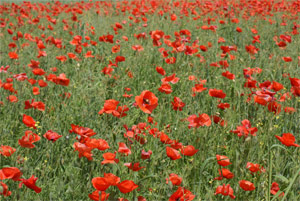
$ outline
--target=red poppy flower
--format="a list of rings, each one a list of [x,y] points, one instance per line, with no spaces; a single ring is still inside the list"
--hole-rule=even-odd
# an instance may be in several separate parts
[[[40,94],[39,89],[38,87],[34,87],[32,88],[33,94],[34,95],[39,95]]]
[[[115,175],[111,173],[104,173],[104,177],[109,184],[109,185],[114,186],[115,186],[120,182],[120,178]]]
[[[300,87],[293,86],[291,89],[292,94],[295,96],[299,97],[300,95]]]
[[[209,95],[213,97],[224,99],[226,96],[226,94],[221,90],[213,89],[209,89]]]
[[[170,196],[169,201],[178,201],[176,200],[185,201],[190,201],[194,199],[195,198],[195,194],[194,196],[191,191],[188,190],[183,187],[179,186],[176,192],[175,192]]]
[[[292,39],[290,35],[280,35],[280,37],[279,38],[284,41],[290,43],[293,41],[290,39]]]
[[[21,179],[22,181],[19,185],[20,188],[22,185],[23,184],[27,187],[33,190],[37,193],[40,193],[42,189],[37,186],[35,185],[37,184],[35,184],[38,178],[34,177],[34,175],[32,175],[32,177],[28,179]]]
[[[36,134],[29,130],[27,130],[26,132],[25,130],[25,135],[20,139],[18,141],[19,145],[26,148],[30,148],[31,149],[35,147],[36,146],[32,143],[39,141],[40,139],[40,137]]]
[[[156,67],[156,71],[160,74],[164,76],[166,73],[164,69],[162,67],[158,66]]]
[[[138,196],[138,201],[147,201],[146,198],[145,198],[142,196]]]
[[[112,50],[111,48],[112,53],[116,53],[120,51],[120,45],[116,45],[112,47]]]
[[[101,42],[105,42],[114,43],[113,39],[114,37],[114,35],[107,34],[109,35],[104,35],[99,37],[99,41]]]
[[[170,76],[167,76],[164,78],[160,80],[164,83],[165,82],[172,82],[170,83],[175,84],[181,79],[175,76],[177,75],[175,73]]]
[[[178,174],[171,173],[169,176],[169,178],[173,185],[179,186],[182,182],[182,178],[177,175]]]
[[[173,106],[173,110],[177,110],[182,111],[182,109],[185,105],[184,101],[183,103],[182,100],[178,97],[174,97],[173,103],[172,101],[171,103]]]
[[[172,64],[176,63],[176,58],[174,57],[169,57],[171,58],[166,58],[165,61],[167,64]]]
[[[106,191],[102,191],[101,190],[101,195],[99,195],[99,193],[100,191],[96,190],[92,193],[88,195],[90,196],[88,197],[92,200],[97,201],[101,200],[99,201],[107,201],[109,197],[110,194],[105,192]]]
[[[249,169],[252,173],[259,172],[257,171],[261,172],[265,172],[265,169],[258,164],[254,164],[249,162],[247,162],[246,168]]]
[[[45,49],[46,48],[43,42],[44,41],[39,40],[37,43],[38,48],[41,49]]]
[[[153,110],[157,107],[158,103],[158,98],[150,91],[146,90],[142,92],[140,96],[136,96],[135,99],[136,102],[139,107],[142,111],[146,113],[151,114]]]
[[[124,41],[128,41],[128,37],[124,36],[122,36],[122,37]]]
[[[76,59],[77,58],[75,54],[73,53],[67,53],[68,57],[71,59]]]
[[[199,150],[200,149],[195,149],[195,147],[191,145],[187,145],[189,146],[183,146],[181,149],[181,153],[186,156],[192,156],[196,154]]]
[[[226,79],[234,80],[235,79],[235,75],[231,73],[228,71],[225,72],[224,73],[223,71],[222,76],[228,78]]]
[[[12,83],[4,83],[0,85],[2,86],[1,87],[5,90],[7,90],[11,92],[15,92],[15,88],[14,90],[13,85]]]
[[[249,134],[253,135],[251,136],[256,136],[256,132],[259,130],[255,127],[251,127],[251,124],[249,120],[246,119],[242,121],[242,125],[241,126],[237,126],[237,128],[238,129],[229,131],[238,135],[238,137],[244,136],[245,138],[248,137]]]
[[[47,82],[46,82],[43,80],[38,80],[38,85],[41,87],[47,87],[48,86]]]
[[[105,191],[108,187],[109,189],[110,184],[107,180],[106,178],[102,177],[96,177],[92,179],[92,183],[94,188],[99,191]]]
[[[73,148],[80,153],[78,155],[79,158],[84,157],[85,157],[89,160],[90,160],[94,159],[92,158],[93,154],[90,152],[94,149],[90,147],[88,147],[88,146],[84,144],[79,142],[76,142],[73,144]]]
[[[109,75],[109,77],[113,76],[110,74],[115,70],[113,68],[109,67],[104,67],[101,72],[106,75]]]
[[[191,96],[195,96],[197,91],[198,94],[199,93],[203,92],[204,91],[208,89],[203,87],[205,86],[202,84],[195,84],[194,88],[193,86],[192,89],[193,95]]]
[[[237,51],[237,47],[235,46],[220,46],[221,51],[222,49],[223,54],[230,53],[230,51]]]
[[[143,150],[142,149],[141,156],[141,157],[144,161],[146,159],[150,159],[151,155],[152,155],[152,151],[150,150],[147,152]]]
[[[1,169],[0,170],[0,180],[11,179],[15,181],[21,181],[20,178],[22,175],[22,173],[18,168],[14,167],[6,167]]]
[[[223,37],[219,37],[218,42],[219,43],[225,43],[226,42],[224,38]],[[220,23],[224,23],[222,22],[226,23],[224,21],[220,21]]]
[[[8,187],[5,183],[1,182],[0,181],[0,186],[2,190],[0,191],[0,195],[3,195],[4,197],[9,196],[11,195],[11,191],[8,191]]]
[[[159,46],[163,44],[160,42],[161,37],[162,39],[164,35],[164,32],[160,30],[154,30],[156,31],[152,31],[150,32],[151,36],[152,40],[153,38],[153,46]]]
[[[280,189],[278,183],[274,182],[273,181],[271,188],[271,192],[270,190],[271,194],[276,195],[277,193]],[[284,196],[284,192],[282,192],[279,196],[279,197]]]
[[[234,176],[234,174],[229,170],[225,168],[223,168],[220,170],[219,168],[218,172],[219,170],[219,174],[220,176],[213,179],[215,180],[222,180],[224,178],[228,179],[232,179]]]
[[[111,104],[107,102],[105,102],[104,108],[101,110],[100,110],[98,114],[102,114],[103,112],[107,113],[111,113],[114,116],[118,118],[123,117],[128,115],[125,112],[129,111],[129,108],[125,105],[116,107],[118,106],[115,105],[115,109],[114,110],[110,110],[113,108],[106,108],[109,107],[114,107],[113,105],[109,105]],[[111,100],[114,101],[116,100]],[[109,101],[111,101],[110,99]],[[115,103],[116,103],[115,101],[114,105]]]
[[[259,49],[252,45],[247,45],[249,46],[245,46],[246,51],[250,54],[253,55],[257,53],[258,53]]]
[[[242,29],[239,27],[237,27],[236,30],[238,32],[242,32]]]
[[[177,19],[177,18],[176,14],[171,14],[170,17],[171,21],[176,21]]]
[[[138,171],[146,167],[142,167],[138,166],[141,164],[138,162],[133,164],[131,163],[124,163],[124,167],[125,166],[134,171]]]
[[[216,106],[219,108],[223,110],[228,109],[226,108],[230,108],[230,104],[228,103],[220,103]]]
[[[260,39],[260,35],[257,35],[253,36],[253,39],[252,44],[259,43],[261,43]]]
[[[300,79],[298,78],[293,78],[289,77],[291,85],[294,87],[300,87]]]
[[[64,86],[68,86],[70,81],[66,76],[64,73],[60,74],[59,76],[54,78],[53,81],[55,84]]]
[[[99,150],[103,151],[107,149],[109,149],[109,145],[108,144],[105,140],[101,139],[97,139],[87,138],[86,142],[85,143],[88,147],[96,149],[95,148],[97,148]]]
[[[40,61],[39,63],[39,61],[31,60],[31,64],[28,64],[28,67],[33,68],[39,68]],[[44,51],[39,50],[39,55],[36,57],[38,58],[47,56],[46,52]]]
[[[173,142],[169,137],[169,136],[162,132],[160,132],[158,133],[158,137],[159,137],[161,142],[165,144],[172,144]]]
[[[0,148],[0,154],[7,157],[11,156],[16,150],[15,148],[9,146],[1,145]]]
[[[285,113],[287,113],[291,114],[296,112],[296,109],[292,107],[285,107],[284,109]]]
[[[13,77],[17,79],[19,81],[24,81],[27,77],[25,73],[24,77],[25,77],[23,80],[23,74],[15,74]],[[8,78],[6,79],[7,83],[9,83],[13,82],[13,78]]]
[[[223,127],[226,126],[227,126],[228,122],[227,124],[227,121],[226,121],[220,117],[215,115],[212,116],[214,123],[218,124]]]
[[[229,196],[233,199],[235,199],[235,196],[233,195],[234,193],[233,189],[229,186],[231,185],[229,184],[225,186],[225,184],[218,186],[216,190],[215,195],[220,194],[221,194],[225,196]]]
[[[36,129],[35,123],[36,125],[36,123],[32,117],[27,115],[23,114],[23,122],[27,127],[31,127],[35,129]]]
[[[43,75],[46,73],[43,69],[39,68],[34,68],[32,71],[33,74],[36,75],[42,76]]]
[[[26,80],[32,85],[34,85],[36,82],[36,80],[31,78]]]
[[[286,42],[282,41],[278,42],[276,42],[276,45],[278,45],[278,47],[283,48],[287,46]]]
[[[102,155],[104,159],[101,163],[103,165],[108,163],[112,164],[120,162],[119,161],[119,159],[114,158],[117,156],[115,155],[117,154],[108,152],[106,153],[105,153]]]
[[[222,60],[220,62],[219,60],[219,64],[224,68],[222,69],[225,69],[229,67],[228,61],[226,60]]]
[[[54,142],[60,138],[63,136],[61,135],[60,135],[57,133],[51,130],[48,130],[43,136],[50,141]]]
[[[45,76],[45,77],[47,81],[55,82],[53,81],[55,80],[57,76],[55,74],[51,74],[51,73]]]
[[[131,154],[131,150],[127,147],[125,143],[121,142],[120,141],[119,146],[118,152],[120,153],[124,153],[126,155]]]
[[[132,94],[128,94],[125,92],[122,96],[126,98],[130,98],[134,95]]]
[[[91,137],[97,134],[95,133],[97,132],[95,132],[91,129],[87,127],[82,127],[77,125],[71,124],[72,129],[68,131],[71,133],[73,133],[73,132],[81,136],[80,141],[82,140],[82,142],[87,138]]]
[[[124,194],[128,193],[132,191],[138,187],[139,186],[132,181],[130,180],[125,180],[121,182],[122,183],[117,184],[118,189],[122,192],[120,193],[124,193]]]
[[[35,102],[33,98],[31,101],[31,104],[29,100],[26,100],[25,103],[25,108],[23,109],[29,109],[33,107],[34,108],[38,110],[43,111],[45,110],[45,104],[42,102]]]
[[[272,89],[277,92],[278,91],[282,90],[284,87],[282,84],[277,82],[273,81],[271,86],[271,90]]]
[[[63,55],[59,56],[56,56],[56,59],[62,61],[60,62],[65,62],[67,59],[67,57]]]
[[[162,83],[160,87],[159,86],[158,90],[163,93],[168,94],[172,93],[172,89],[170,84],[166,82],[165,82],[163,83]]]
[[[92,58],[96,56],[92,55],[92,51],[87,51],[87,52],[84,57],[87,58]]]
[[[37,57],[38,58],[42,57],[46,57],[47,55],[46,51],[43,51],[39,50],[38,53],[39,53]]]
[[[290,133],[284,133],[283,132],[282,137],[276,135],[275,137],[283,144],[287,146],[291,146],[300,147],[300,145],[296,144],[295,143],[296,140],[294,135]]]
[[[105,100],[104,106],[103,109],[100,110],[98,114],[102,114],[105,113],[109,114],[114,112],[116,110],[117,106],[119,103],[119,101],[112,99],[108,99],[110,100]]]
[[[132,49],[139,52],[144,50],[143,46],[139,45],[134,45],[133,44]]]
[[[100,197],[99,192],[101,191],[96,190],[94,191],[90,194],[88,195],[90,199],[95,201],[99,201]],[[102,191],[102,192],[106,193],[103,191]]]
[[[255,188],[254,184],[249,181],[245,180],[241,180],[240,182],[239,180],[239,184],[242,189],[246,191],[251,191],[255,190]]]
[[[268,105],[266,104],[272,100],[272,97],[270,95],[266,94],[264,94],[256,92],[257,95],[254,96],[254,101],[259,104],[261,105],[265,105],[263,106]]]
[[[217,163],[222,166],[224,167],[229,165],[232,164],[227,156],[221,155],[216,155]]]
[[[9,52],[8,54],[11,59],[18,59],[18,54],[15,52]]]
[[[210,66],[215,67],[220,67],[220,65],[216,62],[214,62],[210,64]]]
[[[180,152],[175,149],[171,147],[166,147],[166,152],[168,157],[172,160],[176,160],[181,158],[180,153]]]
[[[10,95],[6,98],[11,102],[18,102],[18,98],[17,97],[13,95]]]
[[[273,101],[268,104],[268,109],[271,113],[272,112],[277,115],[278,114],[281,112],[281,104],[278,103],[274,101]]]
[[[207,114],[203,113],[204,114],[199,114],[199,117],[197,117],[197,115],[193,114],[195,115],[190,115],[187,120],[191,123],[188,126],[188,128],[196,127],[197,128],[201,126],[201,127],[204,126],[210,126],[211,124],[211,120],[209,116]]]
[[[196,76],[195,75],[191,75],[188,77],[189,81],[192,81],[197,80]]]
[[[124,56],[116,56],[115,61],[117,65],[119,62],[124,62],[126,60]]]
[[[7,73],[7,71],[10,67],[10,65],[6,65],[8,66],[3,67],[5,66],[1,66],[0,69],[0,74],[2,72]]]

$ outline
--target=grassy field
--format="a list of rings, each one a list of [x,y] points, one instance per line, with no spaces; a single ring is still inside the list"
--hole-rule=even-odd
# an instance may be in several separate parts
[[[299,114],[300,98],[300,38],[299,1],[269,1],[265,0],[251,1],[234,0],[222,1],[135,1],[36,2],[2,2],[0,6],[0,165],[0,200],[139,200],[261,200],[300,200],[300,118]]]

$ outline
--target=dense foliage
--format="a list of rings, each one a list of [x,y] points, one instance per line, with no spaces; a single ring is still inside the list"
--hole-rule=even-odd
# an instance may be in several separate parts
[[[231,200],[300,200],[300,118],[299,114],[300,90],[300,52],[299,21],[300,1],[255,0],[167,1],[159,0],[155,1],[134,0],[136,1],[30,2],[15,3],[3,1],[0,6],[0,162],[0,200],[139,200]]]

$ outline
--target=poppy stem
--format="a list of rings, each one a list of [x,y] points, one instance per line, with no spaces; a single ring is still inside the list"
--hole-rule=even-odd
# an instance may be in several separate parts
[[[271,186],[272,180],[271,181],[272,177],[272,157],[271,148],[269,151],[269,173],[268,186],[268,190],[267,201],[270,201]]]
[[[296,172],[294,176],[287,189],[285,192],[284,197],[283,196],[282,200],[285,200],[286,196],[287,196],[292,186],[295,182],[297,178],[297,177],[300,173],[300,167]]]

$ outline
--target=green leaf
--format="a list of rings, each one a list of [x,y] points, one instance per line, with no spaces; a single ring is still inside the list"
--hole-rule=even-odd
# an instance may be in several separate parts
[[[274,177],[278,178],[278,179],[287,184],[290,182],[287,178],[282,175],[278,174],[280,175],[275,175]]]

